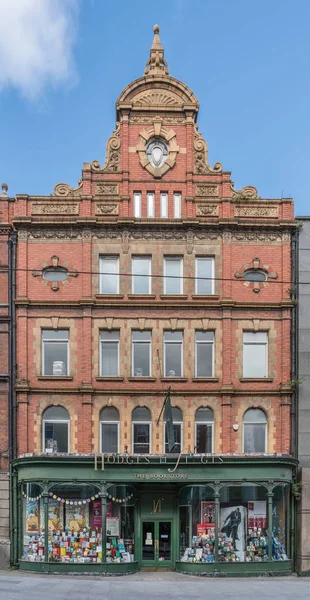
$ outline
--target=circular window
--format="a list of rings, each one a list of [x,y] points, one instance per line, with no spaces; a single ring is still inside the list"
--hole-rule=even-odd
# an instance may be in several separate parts
[[[49,281],[62,281],[66,280],[68,276],[68,272],[67,270],[63,268],[53,267],[47,267],[43,272],[43,278]]]
[[[155,168],[161,168],[165,162],[168,156],[168,146],[162,139],[154,138],[148,142],[146,149],[146,154],[149,161],[151,165]]]
[[[244,278],[246,281],[257,282],[261,282],[266,281],[267,277],[266,278],[266,273],[260,270],[254,269],[253,269],[246,271],[244,274]]]

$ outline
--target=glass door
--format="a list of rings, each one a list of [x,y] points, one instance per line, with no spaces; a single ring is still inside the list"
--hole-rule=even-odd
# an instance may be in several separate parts
[[[168,520],[162,520],[160,521],[142,521],[142,567],[150,567],[158,569],[163,568],[172,568],[172,522]]]

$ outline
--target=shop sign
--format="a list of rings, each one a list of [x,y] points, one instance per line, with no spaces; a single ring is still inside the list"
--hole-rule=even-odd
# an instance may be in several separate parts
[[[97,470],[99,469],[104,470],[106,465],[120,465],[125,466],[134,465],[155,466],[158,464],[166,464],[168,457],[170,465],[171,456],[167,455],[150,456],[144,455],[116,454],[106,454],[103,453],[94,455],[94,469]],[[188,462],[189,455],[180,453],[177,457],[173,467],[168,467],[167,470],[170,474],[174,473],[180,465],[195,464],[208,464],[217,462],[222,463],[224,462],[222,457],[212,454],[208,454],[196,456],[191,456],[190,462]],[[150,474],[148,478],[162,478],[154,474]]]

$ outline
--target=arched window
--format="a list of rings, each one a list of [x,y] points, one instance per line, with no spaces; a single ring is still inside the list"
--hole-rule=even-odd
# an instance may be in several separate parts
[[[213,452],[213,437],[214,419],[213,412],[210,408],[202,407],[196,410],[195,417],[195,453],[204,454]]]
[[[243,418],[243,451],[246,453],[265,453],[267,450],[267,418],[265,412],[258,408],[253,408],[245,411]]]
[[[117,409],[113,407],[106,406],[101,410],[100,415],[100,451],[103,453],[119,453],[119,413]]]
[[[182,450],[183,442],[182,438],[183,436],[183,415],[181,410],[177,407],[172,407],[172,414],[174,434],[175,445],[172,452],[178,453]],[[166,422],[164,422],[164,438],[165,440],[164,453],[169,453],[168,436],[167,428],[166,426]]]
[[[70,419],[68,411],[64,407],[58,406],[51,406],[44,411],[43,416],[43,441],[42,443],[44,452],[52,453],[59,452],[69,452],[69,427]]]
[[[132,415],[132,429],[133,449],[133,453],[138,454],[147,454],[151,452],[151,413],[148,408],[144,407],[138,407],[133,410]]]

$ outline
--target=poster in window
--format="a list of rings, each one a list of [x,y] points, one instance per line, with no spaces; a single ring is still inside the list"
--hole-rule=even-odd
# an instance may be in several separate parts
[[[221,508],[221,515],[220,532],[231,547],[232,551],[236,556],[239,561],[244,561],[244,555],[246,543],[245,537],[246,517],[247,512],[245,507],[240,505],[238,506],[233,506]]]
[[[32,500],[26,499],[26,513],[25,517],[26,529],[26,533],[38,533],[39,527],[39,504],[38,500]]]
[[[63,529],[63,505],[58,502],[58,501],[53,499],[49,499],[48,504],[48,530],[52,532]],[[44,510],[44,505],[41,499],[40,510],[40,527],[41,531],[45,531]]]
[[[113,517],[111,518],[107,518],[106,520],[107,536],[113,536],[117,537],[120,535],[119,532],[119,517]]]
[[[88,520],[89,515],[88,504],[86,505],[77,506],[75,505],[65,505],[66,515],[66,526],[72,531],[81,531],[85,527],[89,527],[89,518]]]
[[[92,527],[95,529],[101,529],[102,525],[102,511],[101,500],[97,500],[99,501],[93,501],[92,504]]]
[[[267,525],[267,505],[266,501],[248,501],[248,529],[266,529]]]
[[[202,501],[201,504],[201,524],[205,525],[206,532],[208,533],[208,529],[214,529],[215,527],[215,503],[212,501]]]

